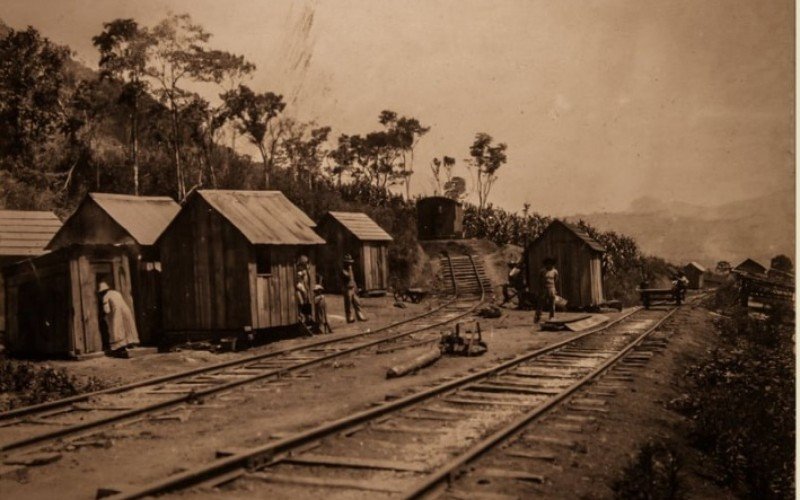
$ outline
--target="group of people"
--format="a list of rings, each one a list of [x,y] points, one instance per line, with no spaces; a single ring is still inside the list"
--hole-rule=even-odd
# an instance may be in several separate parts
[[[543,262],[543,266],[539,272],[539,290],[527,290],[521,261],[509,261],[508,283],[503,286],[504,304],[516,297],[519,308],[524,308],[532,294],[532,299],[535,303],[536,311],[534,319],[535,324],[540,321],[543,310],[549,311],[549,319],[555,318],[555,311],[558,298],[558,289],[560,285],[560,277],[558,271],[555,267],[556,261],[552,258],[546,258]]]
[[[315,333],[333,333],[328,320],[323,284],[319,283],[312,284],[312,279],[310,271],[310,263],[308,257],[303,255],[298,259],[295,289],[296,301],[298,305],[298,311],[301,322],[312,327]],[[344,256],[340,275],[341,281],[341,289],[344,302],[345,315],[348,323],[368,320],[362,310],[360,301],[358,297],[358,286],[353,268],[354,260],[349,254]]]

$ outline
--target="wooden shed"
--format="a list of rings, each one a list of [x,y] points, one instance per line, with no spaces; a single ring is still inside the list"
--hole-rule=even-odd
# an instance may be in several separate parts
[[[394,239],[366,214],[358,212],[337,212],[328,213],[317,223],[317,232],[327,243],[317,252],[317,266],[319,275],[323,277],[323,282],[327,290],[339,290],[339,273],[342,267],[342,261],[345,254],[349,254],[356,261],[354,268],[357,284],[366,292],[384,291],[388,289],[388,245]]]
[[[417,215],[418,237],[421,240],[452,239],[459,239],[463,237],[463,221],[464,213],[462,204],[458,201],[447,197],[435,196],[420,199],[417,203]]]
[[[279,191],[243,191],[199,190],[191,194],[185,201],[181,210],[159,239],[162,267],[163,329],[170,340],[179,341],[201,338],[215,338],[234,333],[294,325],[298,324],[298,312],[294,291],[297,261],[301,255],[312,255],[316,246],[326,243],[313,230],[314,222]],[[313,264],[310,269],[312,282],[316,279]]]
[[[171,198],[164,196],[137,196],[89,192],[46,247],[51,250],[80,246],[97,247],[108,246],[119,247],[125,250],[131,270],[131,286],[132,302],[135,306],[136,321],[140,339],[143,344],[154,344],[158,342],[161,325],[161,299],[160,284],[161,266],[158,248],[154,243],[180,210],[180,206]]]
[[[689,281],[688,289],[700,290],[704,287],[704,277],[706,272],[706,268],[696,262],[691,262],[685,266],[684,265],[683,271]]]
[[[751,258],[747,258],[733,269],[734,272],[747,273],[761,275],[766,274],[767,268]]]
[[[108,348],[108,339],[104,321],[100,320],[100,306],[96,284],[102,279],[121,293],[129,305],[133,306],[131,291],[131,274],[126,253],[123,248],[104,245],[100,246],[71,246],[11,265],[3,270],[6,283],[8,312],[7,327],[7,346],[12,353],[39,356],[70,356],[75,357],[103,351]]]
[[[555,260],[561,283],[558,293],[568,301],[567,306],[572,309],[589,309],[597,307],[604,302],[602,267],[602,260],[605,248],[578,226],[555,219],[539,237],[528,245],[523,256],[528,283],[532,291],[541,291],[540,274],[545,259],[550,258]]]
[[[57,230],[61,227],[61,223],[56,215],[48,211],[32,211],[0,210],[0,269],[14,263],[44,254],[46,252],[45,247]],[[2,274],[0,272],[0,339],[4,335],[6,328],[6,309],[5,290]]]

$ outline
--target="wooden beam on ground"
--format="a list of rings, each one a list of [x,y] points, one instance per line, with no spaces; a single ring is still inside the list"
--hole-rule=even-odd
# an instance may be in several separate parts
[[[290,456],[281,461],[285,463],[308,465],[318,465],[336,467],[356,468],[386,470],[417,472],[425,472],[428,468],[421,464],[391,460],[335,456],[311,454],[305,454],[297,456]]]

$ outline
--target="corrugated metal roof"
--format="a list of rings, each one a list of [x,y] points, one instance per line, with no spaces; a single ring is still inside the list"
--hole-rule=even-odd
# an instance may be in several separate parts
[[[140,245],[153,245],[161,234],[175,217],[180,210],[180,206],[172,198],[165,196],[140,196],[105,193],[90,193],[86,196],[105,212],[118,224]],[[68,227],[72,218],[79,211],[86,201],[85,200],[64,224],[64,231]]]
[[[45,211],[30,211],[0,210],[0,256],[36,256],[45,253],[45,246],[62,225],[57,216],[51,212]]]
[[[599,252],[604,252],[606,251],[605,247],[598,242],[593,238],[583,229],[577,225],[557,220],[553,222],[558,222],[562,224],[579,238],[589,245],[590,248]]]
[[[325,244],[324,240],[313,231],[315,224],[305,213],[292,203],[280,191],[239,191],[217,190],[198,190],[199,195],[230,222],[253,244],[296,245]]]
[[[705,272],[706,268],[700,264],[694,261],[692,261],[685,266],[688,267],[693,267],[701,272]]]
[[[362,241],[391,241],[394,239],[373,220],[367,215],[361,212],[346,212],[332,211],[328,213],[349,231],[357,238]]]

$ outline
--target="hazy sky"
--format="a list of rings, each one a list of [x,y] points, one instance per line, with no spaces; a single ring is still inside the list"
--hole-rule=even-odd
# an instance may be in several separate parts
[[[430,193],[429,159],[445,154],[456,157],[462,165],[475,132],[483,131],[508,144],[509,162],[502,169],[491,199],[505,208],[518,211],[527,200],[536,211],[559,214],[625,209],[634,198],[649,196],[711,205],[794,187],[794,3],[790,0],[451,0],[369,0],[304,2],[240,0],[3,0],[0,18],[16,29],[31,23],[56,42],[68,44],[87,65],[96,66],[97,55],[89,38],[102,30],[102,22],[128,16],[151,26],[168,12],[187,13],[213,33],[213,46],[243,54],[259,67],[251,85],[258,90],[274,90],[293,100],[290,111],[299,118],[333,126],[335,133],[361,133],[378,128],[377,117],[382,108],[416,117],[433,128],[418,145],[414,191]]]

